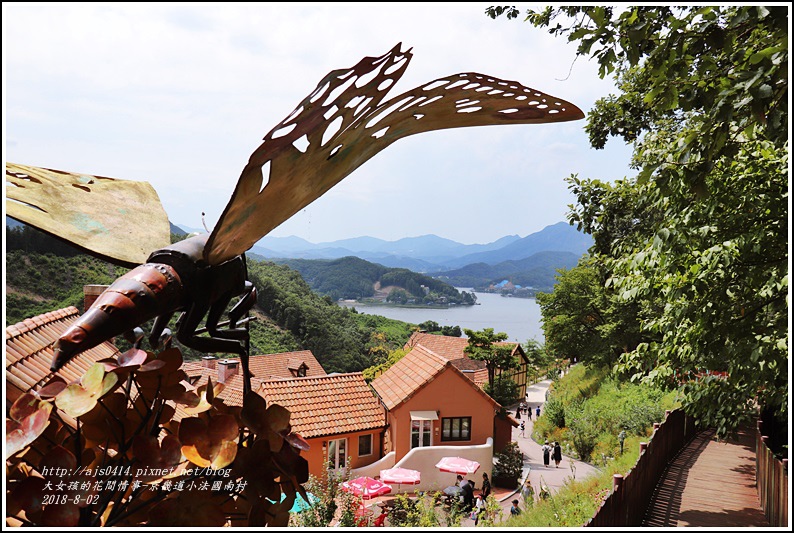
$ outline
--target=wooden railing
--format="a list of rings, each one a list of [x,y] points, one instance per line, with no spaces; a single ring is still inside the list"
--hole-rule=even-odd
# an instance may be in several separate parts
[[[761,506],[767,519],[772,527],[788,527],[788,480],[787,459],[780,460],[776,458],[767,445],[768,437],[764,436],[762,423],[759,419],[757,423],[756,440],[756,485]]]
[[[660,424],[654,424],[654,432],[648,443],[640,442],[640,455],[634,467],[624,476],[616,473],[613,477],[613,490],[593,516],[585,525],[591,527],[641,526],[647,509],[657,485],[669,462],[689,443],[696,433],[694,418],[685,414],[681,409],[666,413],[666,419]]]

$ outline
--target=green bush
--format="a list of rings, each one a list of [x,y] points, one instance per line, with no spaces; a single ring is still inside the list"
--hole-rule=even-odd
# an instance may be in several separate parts
[[[514,440],[507,444],[503,450],[495,455],[496,460],[492,472],[492,478],[503,477],[518,481],[523,471],[523,454]]]
[[[555,396],[551,396],[545,403],[543,416],[547,418],[548,422],[555,427],[562,428],[566,427],[566,417],[565,408],[562,401]]]
[[[532,437],[537,441],[555,440],[572,449],[581,460],[602,459],[602,455],[615,457],[619,452],[618,434],[623,430],[630,436],[645,436],[654,423],[663,420],[665,410],[675,408],[675,394],[640,384],[622,382],[609,375],[606,369],[590,369],[578,364],[566,375],[552,386],[542,416],[535,423]]]
[[[599,434],[601,433],[599,413],[595,411],[588,411],[583,408],[583,403],[573,404],[569,407],[568,426],[571,431],[571,435],[574,449],[581,460],[589,462],[593,451],[597,446]]]

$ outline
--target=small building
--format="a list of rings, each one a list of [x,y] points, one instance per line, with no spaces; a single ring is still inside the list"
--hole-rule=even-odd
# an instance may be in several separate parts
[[[358,468],[372,463],[381,458],[386,427],[386,412],[383,406],[364,379],[361,372],[262,382],[258,393],[264,397],[268,403],[275,403],[289,410],[292,429],[303,437],[310,445],[310,450],[301,452],[309,464],[309,472],[318,478],[324,470],[335,471],[345,467],[349,458],[351,468]]]
[[[320,478],[326,470],[335,471],[345,466],[349,457],[351,469],[365,466],[381,458],[386,420],[385,409],[360,373],[351,373],[327,375],[310,351],[258,355],[249,357],[249,367],[255,376],[251,380],[251,389],[264,398],[268,404],[277,404],[289,410],[291,428],[308,442],[310,449],[301,451],[301,455],[307,460],[310,474]],[[186,371],[190,385],[195,388],[207,383],[207,379],[225,384],[224,389],[217,395],[227,406],[242,407],[243,377],[239,359],[218,359],[207,357],[200,363],[185,363],[182,368]],[[265,369],[280,369],[280,374],[285,376],[290,366],[295,367],[296,360],[300,362],[297,367],[305,366],[313,375],[301,377],[280,377],[272,372],[268,374]],[[186,415],[182,407],[177,405],[175,419],[179,420]],[[270,379],[259,379],[266,374]]]
[[[404,346],[406,350],[421,346],[448,360],[468,377],[477,383],[483,385],[487,382],[487,370],[484,362],[470,358],[465,350],[468,345],[468,339],[464,337],[453,337],[419,332],[415,332]],[[519,359],[519,368],[507,371],[509,375],[517,385],[520,399],[526,396],[527,388],[527,378],[529,361],[520,343],[512,342],[501,342],[495,344],[511,346],[513,355]],[[501,370],[496,370],[496,376],[501,375]]]

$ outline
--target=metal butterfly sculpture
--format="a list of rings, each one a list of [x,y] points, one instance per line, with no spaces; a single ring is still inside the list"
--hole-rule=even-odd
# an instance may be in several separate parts
[[[427,131],[470,126],[561,122],[581,119],[585,115],[575,105],[515,82],[475,73],[461,73],[439,78],[384,102],[384,97],[405,71],[412,55],[410,50],[400,51],[401,43],[379,58],[365,57],[355,67],[331,71],[292,113],[267,134],[244,168],[232,196],[213,231],[170,245],[168,220],[153,189],[147,184],[7,163],[6,169],[8,215],[65,239],[109,261],[125,266],[140,265],[115,281],[54,345],[53,372],[75,355],[155,318],[149,341],[155,345],[170,317],[182,311],[175,336],[182,344],[201,351],[240,354],[247,388],[250,384],[247,355],[244,344],[248,332],[236,324],[256,301],[256,290],[247,278],[244,254],[262,237],[320,196],[376,154],[400,138]],[[229,313],[229,328],[218,327],[221,315],[235,296],[242,298]],[[196,333],[200,323],[206,315],[207,338]]]

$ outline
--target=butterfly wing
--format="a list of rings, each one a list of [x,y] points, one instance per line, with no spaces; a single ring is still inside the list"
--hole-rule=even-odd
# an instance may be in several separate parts
[[[74,244],[107,261],[129,267],[143,263],[152,251],[170,244],[170,225],[166,214],[154,189],[146,182],[124,180],[10,163],[6,163],[6,211],[9,216]]]
[[[205,251],[205,259],[212,264],[220,263],[245,252],[266,234],[323,194],[376,154],[398,139],[421,132],[469,126],[548,123],[582,119],[585,115],[575,105],[515,82],[475,73],[462,73],[437,79],[384,102],[383,98],[404,72],[411,58],[410,50],[402,52],[400,44],[378,58],[365,57],[355,67],[330,72],[290,115],[268,133],[243,170],[231,199],[209,238]]]

